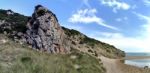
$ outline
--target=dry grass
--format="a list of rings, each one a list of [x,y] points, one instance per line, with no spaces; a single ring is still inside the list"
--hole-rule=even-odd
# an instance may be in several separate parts
[[[76,50],[72,50],[72,53],[70,54],[48,54],[40,52],[35,51],[30,48],[26,47],[26,45],[20,45],[14,42],[9,40],[9,41],[5,43],[1,43],[0,46],[0,73],[105,73],[105,71],[102,65],[103,64],[99,64],[99,61],[93,57],[87,54],[80,52]],[[72,59],[71,56],[76,56],[76,58]],[[1,41],[1,37],[0,39]]]

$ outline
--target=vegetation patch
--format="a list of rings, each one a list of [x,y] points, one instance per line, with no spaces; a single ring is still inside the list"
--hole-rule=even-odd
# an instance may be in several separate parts
[[[64,27],[61,28],[66,32],[64,33],[68,35],[69,36],[73,36],[82,34],[78,31],[73,29],[68,29]]]
[[[32,62],[32,59],[29,57],[22,57],[21,60],[21,62],[25,63],[30,62]]]
[[[46,12],[46,10],[44,9],[42,9],[37,12],[38,16],[41,16],[45,14]]]
[[[4,33],[2,32],[5,31],[8,33],[12,33],[14,31],[21,32],[25,32],[26,31],[26,27],[27,19],[28,17],[23,15],[17,14],[19,13],[15,13],[11,15],[9,15],[7,14],[7,10],[4,10],[0,9],[0,20],[4,20],[6,23],[5,22],[3,26],[6,27],[10,25],[12,26],[10,28],[12,29],[4,28],[6,29],[2,29],[0,26],[0,33]]]
[[[3,49],[3,51],[2,51],[3,53],[0,52],[1,53],[0,56],[4,56],[7,52],[7,56],[9,56],[11,55],[12,60],[5,62],[7,61],[2,61],[0,60],[0,73],[105,73],[105,71],[103,69],[103,65],[99,64],[99,60],[85,53],[84,53],[72,48],[71,53],[69,54],[51,54],[41,53],[33,50],[29,48],[18,44],[13,42],[14,41],[9,40],[9,42],[5,44],[1,44],[0,50]],[[69,58],[72,56],[76,56],[76,58],[74,59]],[[3,59],[8,58],[6,57],[0,57],[0,59]],[[14,54],[11,53],[14,52]],[[2,62],[3,65],[1,65]],[[2,48],[6,48],[4,49]]]

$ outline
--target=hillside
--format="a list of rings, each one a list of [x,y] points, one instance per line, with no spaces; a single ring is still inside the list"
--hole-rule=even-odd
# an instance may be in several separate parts
[[[0,73],[105,73],[105,69],[101,63],[99,63],[99,60],[85,53],[81,52],[78,51],[74,49],[71,50],[72,53],[68,54],[50,54],[37,51],[33,50],[26,45],[20,45],[20,44],[15,42],[11,40],[5,36],[1,34],[0,37],[0,47]]]
[[[51,11],[39,10],[35,10],[35,13],[33,13],[32,17],[25,16],[18,13],[16,13],[10,10],[2,10],[1,8],[0,13],[0,42],[1,40],[0,47],[0,69],[1,73],[53,73],[101,73],[105,73],[106,71],[99,57],[103,56],[111,58],[115,58],[124,57],[125,53],[122,51],[116,48],[112,45],[96,40],[85,35],[76,30],[70,29],[63,27],[59,27],[59,24],[57,19],[55,15]],[[45,41],[52,44],[43,45],[45,46],[39,46],[44,44],[41,42],[37,44],[40,40],[36,40],[36,44],[35,43],[35,39],[36,39],[34,36],[38,37],[37,36],[41,38],[46,37]],[[45,30],[46,26],[44,25],[49,23],[50,22],[54,27],[50,26],[53,30],[49,29]],[[42,34],[47,34],[47,30],[48,31],[48,35],[41,36],[41,34],[37,34],[37,32],[35,32],[40,30],[38,29],[42,30]],[[47,21],[44,17],[51,16],[50,20]],[[44,29],[42,29],[38,27],[36,27],[36,24],[38,24],[44,28]],[[25,40],[25,44],[24,41],[24,35],[27,37],[31,37],[26,39]],[[64,52],[65,49],[65,54],[59,54],[63,52]],[[48,46],[53,48],[44,48]],[[31,34],[27,34],[27,30],[29,33],[33,33]],[[54,40],[49,41],[49,40],[46,39],[52,39]],[[38,22],[40,19],[42,23]],[[32,25],[33,26],[28,26],[28,25]],[[54,43],[54,46],[50,46],[53,45]],[[58,39],[61,38],[60,40]],[[33,49],[35,50],[30,50]],[[54,54],[49,54],[52,53]]]
[[[87,52],[94,54],[96,52],[97,54],[112,58],[122,57],[125,56],[124,52],[118,49],[112,45],[110,45],[106,43],[96,40],[92,38],[90,38],[83,34],[78,31],[71,29],[67,29],[69,28],[62,27],[65,32],[66,36],[67,34],[67,40],[68,38],[71,46],[72,44],[72,47],[74,47],[82,51]],[[7,33],[7,35],[11,36],[13,39],[16,38],[18,32],[23,32],[23,34],[26,30],[26,26],[27,20],[29,17],[15,13],[12,15],[7,15],[7,10],[0,10],[0,24],[4,24],[3,23],[6,25],[0,25],[1,26],[0,28],[0,32],[3,33]],[[17,38],[19,38],[18,36]],[[12,26],[9,26],[10,25]]]
[[[69,29],[64,27],[62,28],[64,29],[66,34],[68,35],[66,36],[70,36],[68,38],[71,43],[71,46],[75,48],[84,52],[86,52],[97,57],[102,55],[106,57],[113,58],[117,58],[126,56],[124,55],[126,54],[122,51],[118,49],[112,45],[110,45],[106,43],[96,40],[92,38],[90,38],[87,36],[81,33],[80,32],[73,29]]]

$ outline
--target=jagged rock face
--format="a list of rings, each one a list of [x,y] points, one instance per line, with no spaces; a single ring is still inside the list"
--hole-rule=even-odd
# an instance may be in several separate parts
[[[25,37],[27,43],[31,45],[34,49],[38,49],[42,51],[46,51],[50,53],[61,53],[61,52],[63,53],[68,51],[68,49],[64,47],[64,44],[63,43],[65,35],[64,32],[59,24],[57,19],[55,15],[55,14],[52,13],[52,12],[40,5],[39,5],[35,7],[35,10],[31,18],[29,18],[29,20],[27,24],[27,29]]]

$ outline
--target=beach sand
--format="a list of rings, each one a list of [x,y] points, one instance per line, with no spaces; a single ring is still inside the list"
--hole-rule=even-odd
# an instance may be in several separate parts
[[[126,59],[144,59],[144,57],[140,57],[136,56],[136,57],[131,56],[133,57],[128,57],[121,59],[112,59],[101,56],[100,59],[102,60],[103,64],[107,71],[107,73],[150,73],[150,69],[139,68],[139,67],[129,65],[125,64],[122,62],[121,61],[121,60]],[[147,58],[146,56],[145,58]]]

